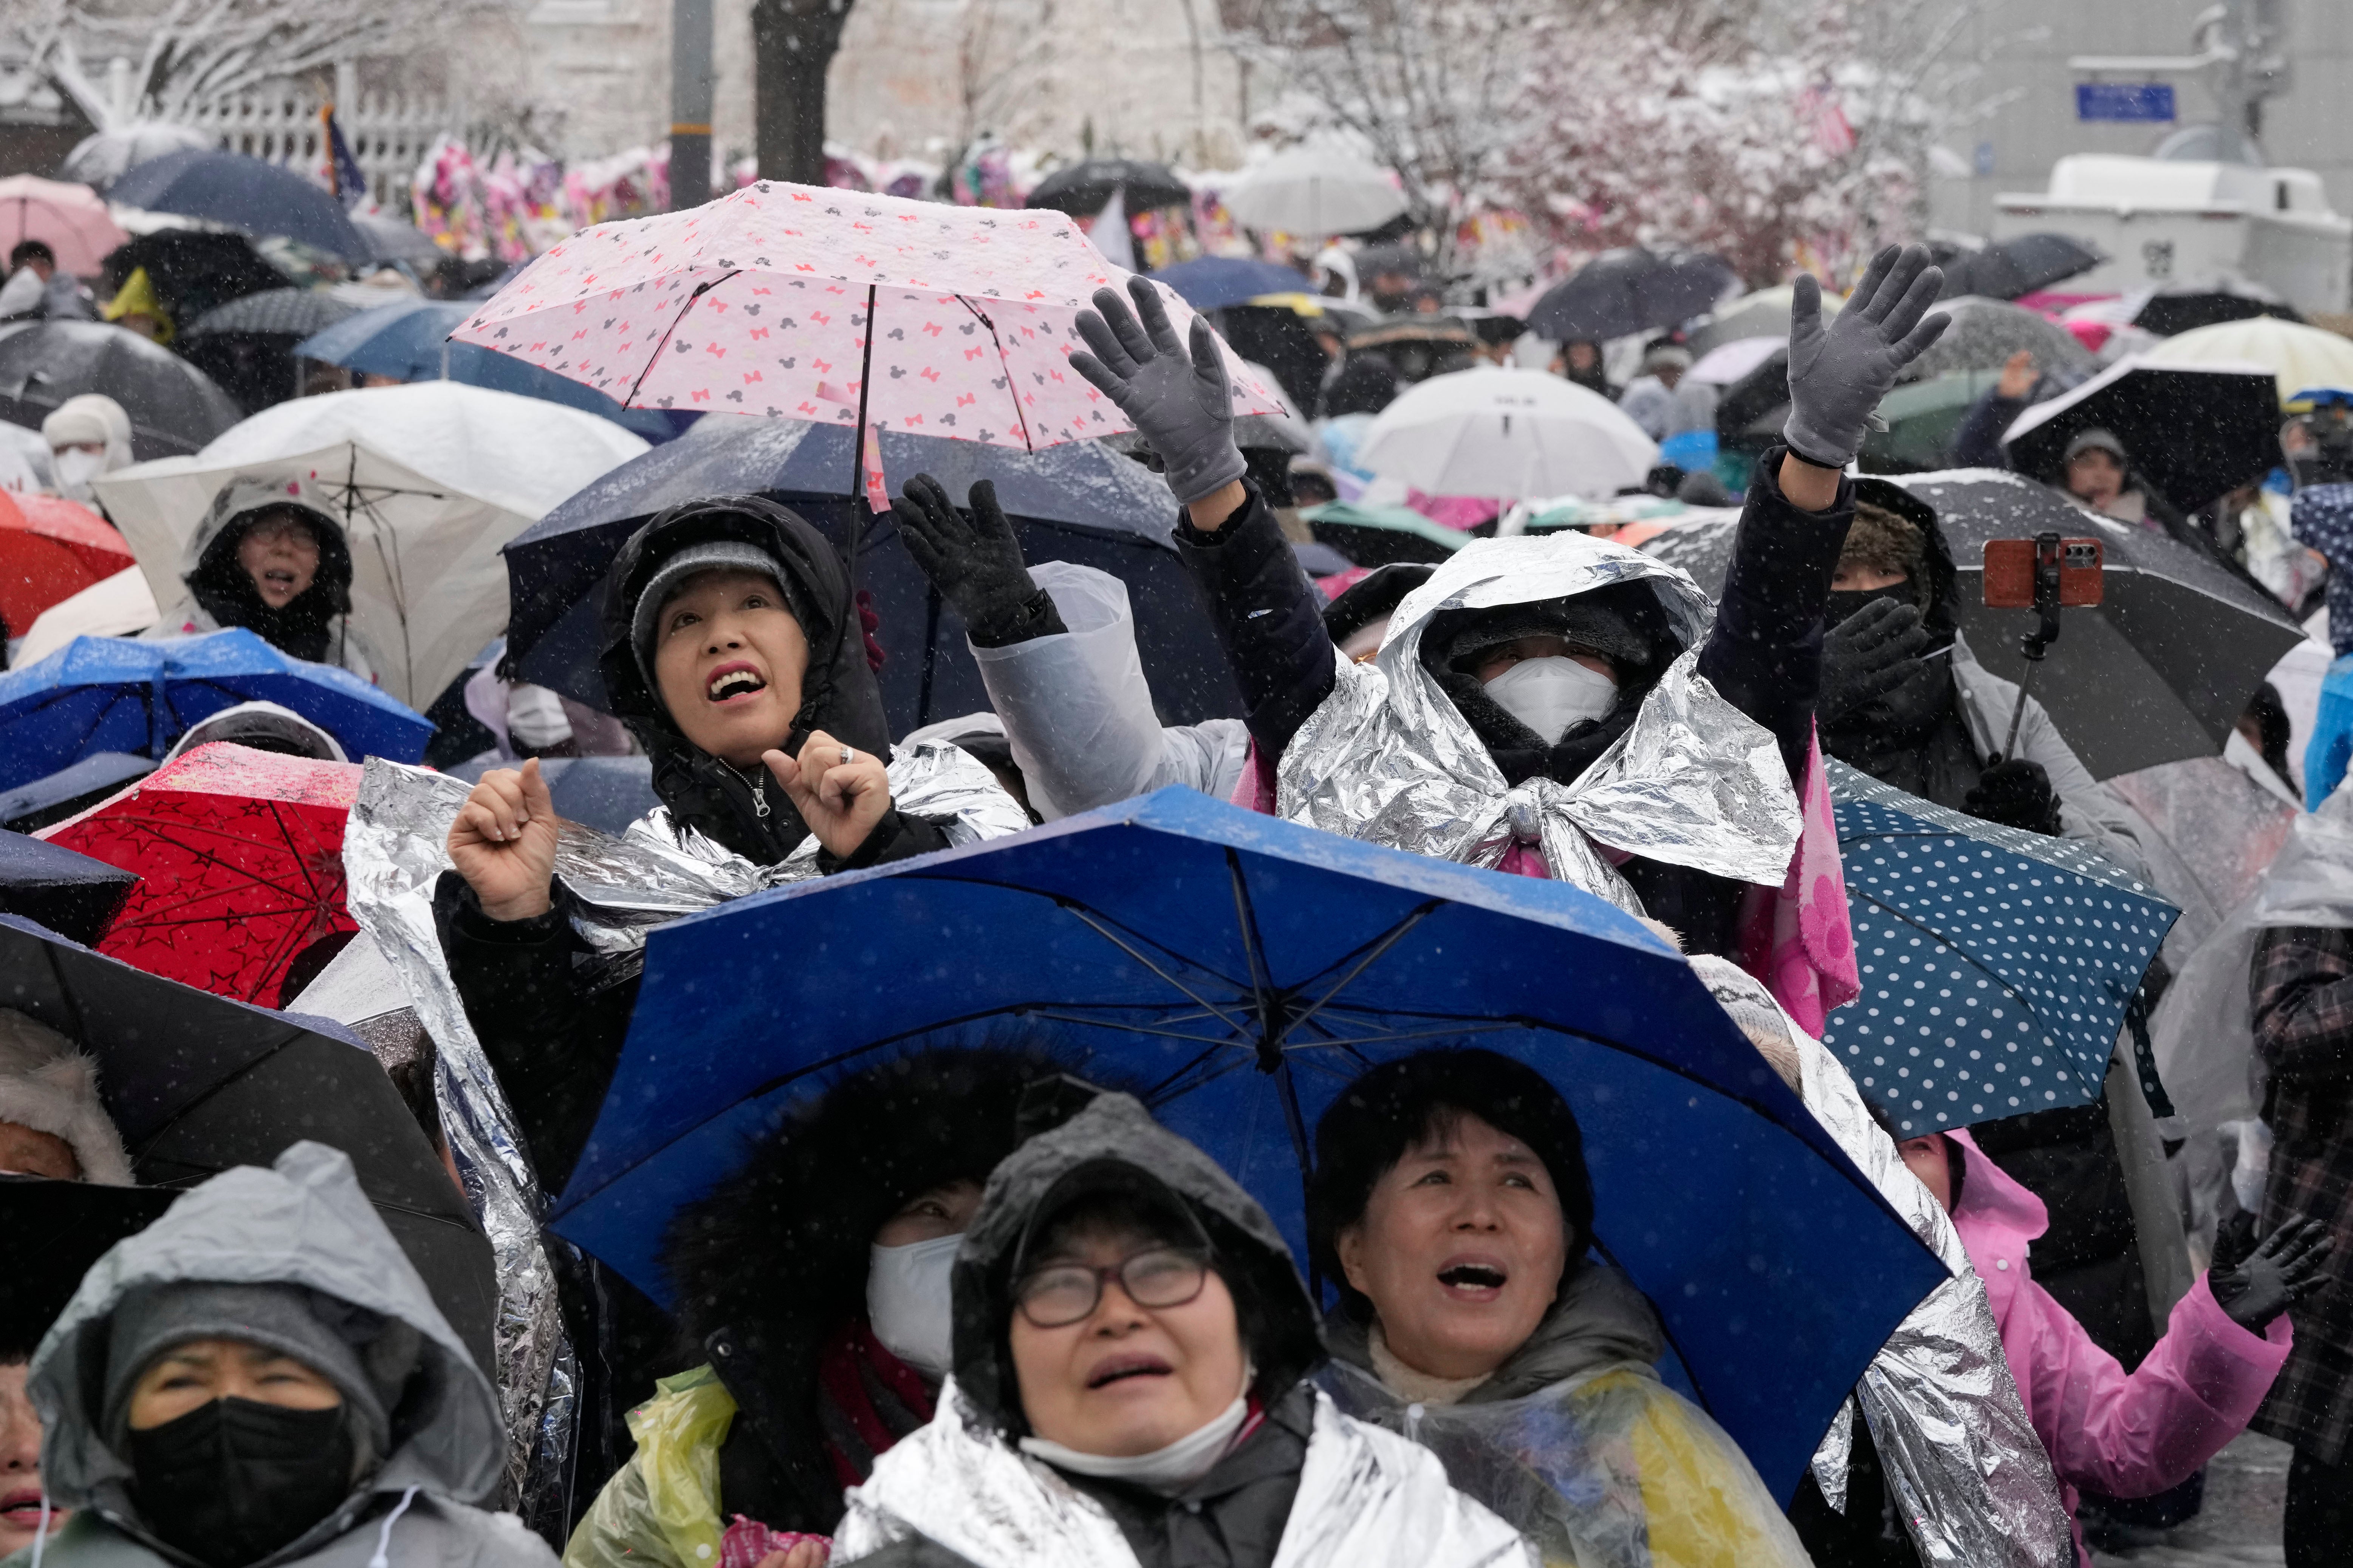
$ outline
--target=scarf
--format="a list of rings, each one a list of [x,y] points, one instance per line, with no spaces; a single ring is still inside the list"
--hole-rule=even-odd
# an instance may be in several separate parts
[[[839,1330],[821,1352],[818,1369],[819,1425],[825,1435],[825,1450],[843,1487],[861,1485],[871,1473],[876,1459],[902,1438],[926,1424],[934,1415],[936,1387],[887,1350],[861,1319]]]

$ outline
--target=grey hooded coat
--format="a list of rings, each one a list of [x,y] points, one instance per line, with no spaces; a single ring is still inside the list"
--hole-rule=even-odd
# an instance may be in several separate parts
[[[95,1264],[34,1355],[27,1387],[44,1423],[43,1473],[54,1504],[77,1512],[43,1547],[43,1568],[191,1568],[195,1563],[144,1527],[131,1496],[131,1465],[107,1443],[99,1424],[112,1316],[127,1294],[141,1288],[195,1282],[298,1285],[406,1324],[420,1336],[419,1362],[393,1413],[389,1457],[322,1521],[252,1568],[556,1568],[554,1553],[514,1516],[475,1508],[500,1480],[502,1427],[492,1389],[362,1192],[346,1154],[318,1142],[301,1142],[285,1150],[271,1170],[238,1166],[194,1188],[152,1226],[115,1246]],[[30,1548],[8,1560],[8,1568],[29,1568]]]

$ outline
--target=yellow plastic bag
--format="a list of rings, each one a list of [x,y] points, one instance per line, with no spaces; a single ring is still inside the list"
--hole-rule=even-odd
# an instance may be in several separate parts
[[[563,1557],[567,1568],[717,1568],[723,1549],[718,1457],[736,1410],[735,1403],[707,1363],[657,1382],[657,1396],[628,1413],[627,1425],[638,1447],[635,1455],[607,1483],[575,1529]]]

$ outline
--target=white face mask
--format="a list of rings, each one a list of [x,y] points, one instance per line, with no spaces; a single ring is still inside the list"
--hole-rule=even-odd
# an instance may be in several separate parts
[[[944,1377],[952,1364],[952,1314],[950,1273],[963,1237],[958,1234],[894,1247],[877,1245],[871,1247],[867,1299],[871,1326],[878,1341],[902,1361],[932,1377]]]
[[[1507,712],[1532,730],[1548,745],[1556,744],[1573,724],[1604,717],[1617,702],[1617,684],[1611,677],[1562,655],[1522,660],[1485,683],[1484,692]]]
[[[106,455],[101,452],[92,452],[75,448],[53,453],[51,466],[58,490],[69,499],[86,500],[91,495],[90,481],[106,471]]]

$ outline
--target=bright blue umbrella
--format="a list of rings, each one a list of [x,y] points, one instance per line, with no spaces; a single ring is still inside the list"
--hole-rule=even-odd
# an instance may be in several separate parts
[[[1295,269],[1274,263],[1245,258],[1203,258],[1173,266],[1152,274],[1155,280],[1169,287],[1198,311],[1241,304],[1267,294],[1308,292],[1311,283]]]
[[[2098,1098],[2126,1009],[2179,910],[2091,850],[2070,840],[2001,826],[1937,806],[1834,762],[1828,766],[1862,992],[1830,1016],[1823,1041],[1844,1057],[1862,1093],[1886,1111],[1906,1137],[2035,1110],[2089,1103]]]
[[[209,714],[240,702],[274,701],[328,731],[354,760],[371,754],[415,763],[435,727],[423,717],[346,670],[288,657],[249,630],[235,628],[200,637],[153,641],[83,637],[31,666],[0,674],[0,790],[53,773],[88,753],[107,751],[160,756],[182,732]]]
[[[1348,1081],[1369,1066],[1433,1046],[1467,1042],[1530,1062],[1559,1087],[1580,1119],[1596,1200],[1596,1246],[1651,1296],[1697,1395],[1786,1498],[1843,1397],[1891,1330],[1945,1275],[1734,1026],[1678,953],[1606,902],[1561,883],[1493,874],[1345,839],[1173,788],[1018,837],[746,899],[654,931],[629,1037],[592,1137],[554,1212],[554,1227],[660,1299],[670,1292],[656,1257],[669,1217],[740,1161],[747,1143],[840,1068],[877,1059],[910,1037],[1019,1017],[1066,1041],[1075,1072],[1138,1089],[1166,1125],[1205,1148],[1266,1205],[1303,1259],[1303,1172],[1311,1129]]]
[[[628,409],[591,386],[475,344],[447,342],[448,332],[469,317],[474,308],[463,303],[413,300],[364,310],[295,344],[296,355],[404,382],[446,379],[549,401],[603,416],[658,443],[675,437],[680,426],[659,410]]]

